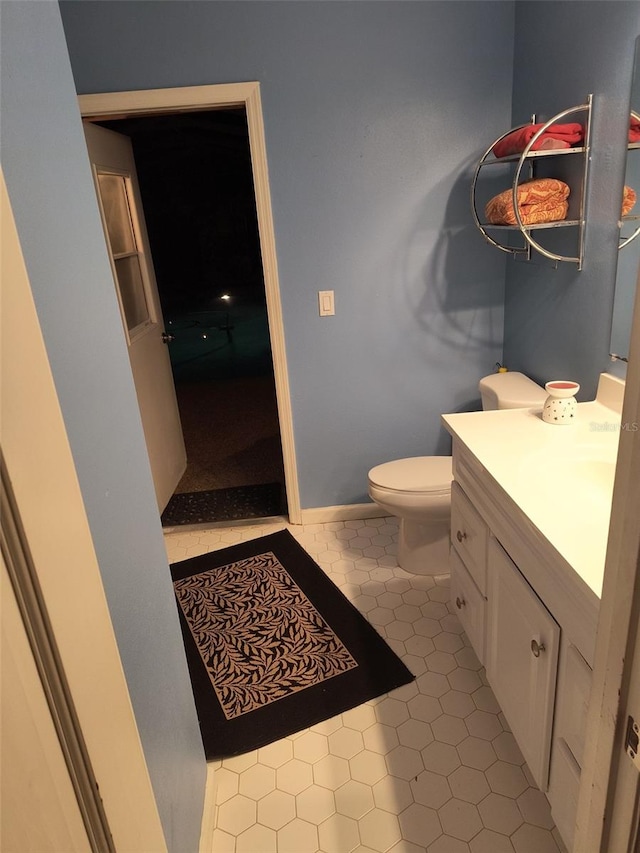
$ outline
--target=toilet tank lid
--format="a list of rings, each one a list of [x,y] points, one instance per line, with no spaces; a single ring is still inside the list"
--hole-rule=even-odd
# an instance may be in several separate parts
[[[544,389],[528,377],[521,373],[508,371],[508,372],[492,374],[481,379],[479,385],[480,393],[484,390],[490,390],[494,392],[502,403],[510,407],[528,407],[544,403],[547,395]]]
[[[453,476],[452,469],[452,458],[448,456],[426,456],[400,459],[381,464],[369,470],[369,482],[382,488],[403,491],[436,492],[450,490]]]

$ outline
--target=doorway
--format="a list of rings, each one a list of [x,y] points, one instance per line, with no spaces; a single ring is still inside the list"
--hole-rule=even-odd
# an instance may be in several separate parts
[[[82,116],[130,136],[134,146],[167,331],[175,337],[170,346],[188,454],[195,461],[177,488],[180,495],[240,488],[247,469],[253,472],[245,482],[253,486],[278,486],[286,496],[285,510],[293,523],[299,522],[300,512],[289,395],[258,83],[80,96]],[[187,209],[184,195],[170,195],[168,185],[185,183],[188,172],[198,176],[201,209]],[[227,186],[242,160],[245,170],[241,182],[254,188],[252,212],[248,214],[246,202],[231,198]],[[226,164],[217,177],[208,174],[212,169],[212,149],[226,157]],[[156,225],[154,208],[174,213],[173,225]],[[238,249],[239,234],[252,237],[255,249],[251,255]],[[158,164],[160,149],[174,158],[173,169]],[[146,168],[144,150],[151,148],[156,162]],[[198,441],[209,453],[209,460],[198,461]],[[207,410],[214,412],[219,425],[206,424]],[[164,173],[163,181],[146,180],[153,171]],[[207,157],[207,175],[203,177],[202,157]],[[214,461],[226,457],[227,471]],[[233,249],[222,259],[222,246]],[[204,381],[214,386],[205,394]],[[221,382],[229,393],[221,393]]]
[[[187,468],[162,516],[164,526],[282,515],[285,505],[284,472],[248,134],[245,108],[235,108],[138,117],[96,122],[131,139],[162,311],[169,340],[169,352],[187,455]]]

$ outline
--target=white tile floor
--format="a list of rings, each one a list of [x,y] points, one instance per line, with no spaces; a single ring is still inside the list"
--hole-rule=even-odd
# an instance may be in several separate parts
[[[476,658],[449,603],[448,576],[420,577],[403,572],[396,563],[397,520],[383,518],[290,527],[283,521],[164,534],[171,563],[287,527],[341,590],[359,608],[416,675],[416,681],[339,716],[256,751],[209,765],[215,782],[214,830],[201,853],[470,853],[557,853],[565,850],[551,819],[546,797],[538,791]]]

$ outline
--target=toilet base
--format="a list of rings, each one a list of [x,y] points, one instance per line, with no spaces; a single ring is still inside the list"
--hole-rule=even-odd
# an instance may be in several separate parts
[[[450,525],[448,520],[437,523],[427,524],[412,520],[400,519],[397,564],[406,571],[414,574],[435,576],[449,573],[449,557]]]

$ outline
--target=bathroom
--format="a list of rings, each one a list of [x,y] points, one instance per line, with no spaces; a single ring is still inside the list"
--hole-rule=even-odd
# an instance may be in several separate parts
[[[5,95],[8,114],[3,161],[89,517],[141,735],[158,789],[161,813],[179,839],[187,836],[197,808],[175,809],[183,766],[197,766],[192,754],[175,731],[175,718],[188,720],[191,712],[174,697],[160,710],[146,679],[165,681],[151,648],[129,638],[131,602],[152,595],[155,607],[170,613],[167,591],[154,580],[164,557],[147,465],[140,455],[141,437],[126,360],[116,337],[119,324],[80,145],[75,90],[84,93],[256,80],[261,82],[303,521],[317,509],[366,503],[366,472],[377,463],[396,457],[450,451],[439,414],[479,406],[478,382],[499,360],[541,382],[560,373],[581,383],[583,400],[594,397],[598,373],[607,369],[618,199],[610,188],[622,180],[623,154],[607,137],[622,138],[639,13],[635,3],[426,3],[196,4],[115,3],[62,4],[63,31],[52,10],[13,7],[6,19],[26,56]],[[585,268],[514,263],[486,245],[468,217],[468,182],[477,157],[497,134],[537,112],[549,114],[581,101],[591,91],[600,102],[594,134],[592,206],[599,214],[589,229]],[[317,317],[317,291],[335,290],[336,316]],[[44,94],[35,106],[27,95],[33,79]],[[50,211],[54,199],[70,212],[62,219]],[[44,189],[34,199],[27,169]],[[80,234],[85,251],[68,260]],[[104,392],[96,395],[96,375],[104,377]],[[131,564],[140,565],[135,585],[129,576]],[[73,335],[68,335],[70,313],[77,317]],[[102,346],[94,347],[98,316]],[[65,172],[51,168],[52,162],[65,162]],[[38,50],[26,50],[38,34]],[[87,300],[86,280],[95,281]]]

